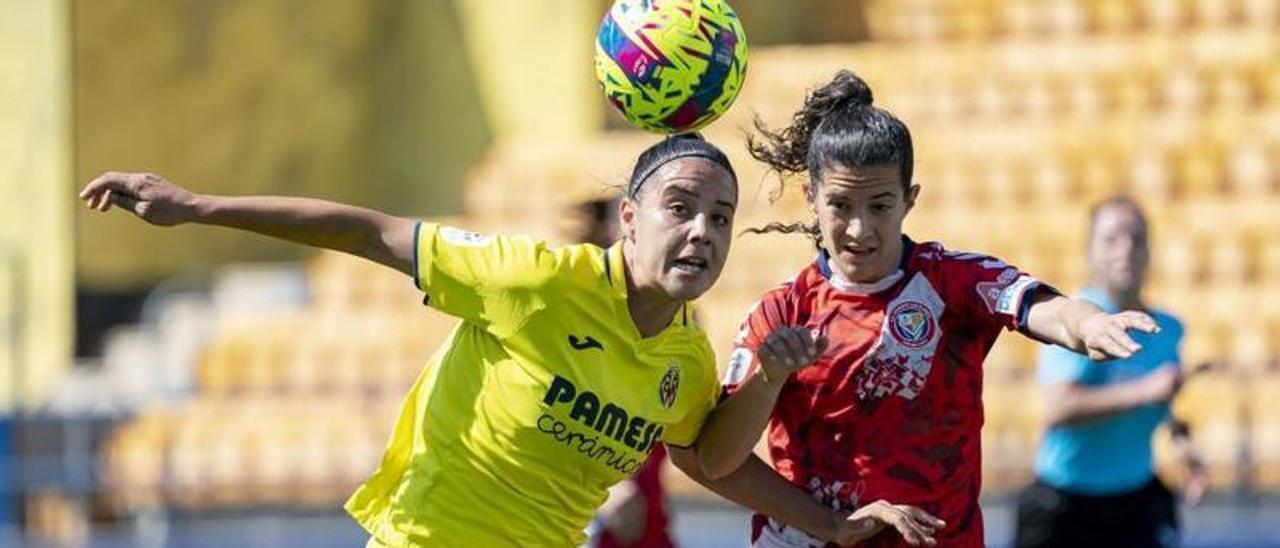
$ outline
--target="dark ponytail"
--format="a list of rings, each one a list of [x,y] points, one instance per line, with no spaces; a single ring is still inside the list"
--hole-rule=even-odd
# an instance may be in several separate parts
[[[846,70],[840,70],[831,82],[813,91],[807,96],[801,109],[794,114],[791,125],[779,131],[771,131],[758,117],[755,121],[755,127],[764,139],[763,143],[754,136],[748,136],[748,149],[754,158],[767,164],[773,169],[784,175],[796,174],[808,170],[813,171],[810,162],[810,146],[815,130],[834,113],[843,112],[848,115],[849,110],[870,107],[874,99],[871,90],[861,78]]]
[[[834,165],[855,168],[897,165],[905,194],[910,189],[914,162],[911,135],[905,124],[889,112],[874,106],[872,92],[864,80],[848,70],[840,70],[829,83],[809,93],[800,109],[793,116],[791,125],[778,131],[771,130],[758,118],[754,124],[761,137],[748,136],[748,148],[751,155],[781,175],[784,183],[788,176],[807,171],[811,182],[809,200],[813,199],[824,168]],[[746,230],[752,233],[778,232],[787,233],[803,232],[820,245],[820,233],[816,221],[811,223],[772,223],[762,228]]]

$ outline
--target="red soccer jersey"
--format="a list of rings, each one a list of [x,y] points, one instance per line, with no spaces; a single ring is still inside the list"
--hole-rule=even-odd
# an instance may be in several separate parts
[[[843,284],[833,279],[824,255],[790,281],[766,293],[745,321],[723,381],[727,397],[759,366],[755,350],[774,329],[787,325],[803,325],[830,338],[828,349],[816,364],[798,371],[785,383],[768,426],[768,444],[774,467],[792,483],[804,489],[829,508],[851,510],[877,500],[917,506],[947,521],[936,537],[940,546],[983,546],[983,525],[978,503],[981,482],[982,362],[1001,330],[1023,327],[1031,294],[1041,283],[1015,268],[986,255],[950,252],[935,242],[916,244],[905,238],[903,259],[898,272],[875,284]],[[756,515],[753,536],[758,546],[816,546],[822,544],[800,531]],[[867,544],[875,546],[907,546],[896,532],[889,528]]]

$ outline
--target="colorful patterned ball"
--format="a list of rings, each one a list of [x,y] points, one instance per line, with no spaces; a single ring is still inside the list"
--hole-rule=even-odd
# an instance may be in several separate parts
[[[597,34],[595,60],[596,76],[609,101],[635,126],[649,131],[672,134],[691,132],[706,126],[725,112],[736,98],[741,88],[747,68],[747,44],[741,22],[725,0],[616,0],[604,18]]]

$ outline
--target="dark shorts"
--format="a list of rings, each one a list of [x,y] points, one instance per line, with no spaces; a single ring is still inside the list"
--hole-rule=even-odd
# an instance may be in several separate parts
[[[1157,479],[1153,478],[1147,485],[1133,492],[1108,496],[1090,496],[1067,493],[1038,481],[1023,491],[1018,498],[1015,546],[1019,548],[1082,547],[1095,548],[1118,547],[1167,547],[1180,545],[1175,496]]]

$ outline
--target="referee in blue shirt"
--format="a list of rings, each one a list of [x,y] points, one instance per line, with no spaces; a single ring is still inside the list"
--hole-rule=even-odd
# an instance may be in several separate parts
[[[1169,403],[1183,381],[1178,349],[1183,333],[1182,324],[1170,314],[1149,308],[1140,295],[1149,260],[1146,220],[1137,203],[1122,196],[1098,204],[1091,213],[1088,256],[1092,284],[1079,295],[1110,313],[1126,310],[1148,311],[1160,327],[1158,334],[1135,333],[1133,337],[1143,349],[1132,357],[1100,365],[1072,352],[1049,346],[1042,348],[1037,377],[1044,388],[1047,428],[1035,462],[1036,481],[1019,496],[1017,512],[1016,547],[1158,547],[1179,545],[1175,498],[1154,474],[1151,444],[1152,434],[1160,423],[1170,421],[1175,447],[1190,470],[1185,492],[1188,503],[1196,504],[1204,493],[1206,478],[1203,467],[1189,444],[1187,428],[1171,419]]]

